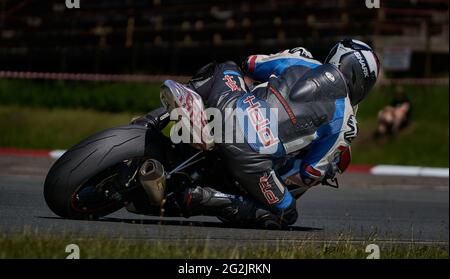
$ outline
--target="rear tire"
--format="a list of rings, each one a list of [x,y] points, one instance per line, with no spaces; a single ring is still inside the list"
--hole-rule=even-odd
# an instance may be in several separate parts
[[[126,160],[142,157],[150,157],[161,160],[161,148],[155,145],[161,141],[161,135],[145,127],[134,125],[130,125],[109,129],[94,135],[83,141],[70,149],[60,158],[55,162],[47,175],[44,186],[44,194],[45,200],[50,209],[56,214],[64,218],[79,219],[93,219],[107,215],[120,209],[123,205],[117,202],[112,202],[110,206],[106,206],[94,212],[84,212],[76,209],[72,204],[74,195],[81,186],[91,178],[103,171]]]

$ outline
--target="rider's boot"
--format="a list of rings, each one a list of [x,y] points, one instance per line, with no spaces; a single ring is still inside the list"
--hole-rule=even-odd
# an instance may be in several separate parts
[[[245,197],[241,196],[226,194],[207,187],[188,188],[184,194],[184,200],[183,202],[185,214],[189,216],[196,215],[202,215],[215,216],[217,217],[226,223],[243,226],[244,225],[261,227],[269,229],[280,229],[286,225],[280,217],[267,210],[260,206],[255,202]]]

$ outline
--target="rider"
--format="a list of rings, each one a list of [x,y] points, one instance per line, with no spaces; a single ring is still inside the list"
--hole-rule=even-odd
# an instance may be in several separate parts
[[[296,48],[271,55],[252,55],[244,62],[242,71],[234,62],[210,63],[198,71],[189,82],[189,86],[201,95],[207,107],[215,107],[223,112],[225,108],[239,108],[247,115],[261,108],[278,108],[278,115],[275,121],[267,115],[259,114],[259,122],[244,129],[238,124],[234,132],[242,133],[247,142],[241,143],[220,143],[216,145],[227,165],[231,174],[248,194],[244,196],[225,194],[211,188],[199,186],[187,189],[183,197],[185,213],[211,215],[234,224],[244,224],[268,228],[280,228],[294,223],[297,218],[296,199],[309,188],[320,183],[330,185],[336,174],[344,172],[350,161],[350,142],[358,135],[355,116],[357,106],[366,96],[376,82],[380,68],[377,56],[370,46],[360,41],[345,38],[334,46],[323,64],[313,59],[311,54],[304,48]],[[258,138],[255,143],[250,143],[247,139],[249,131],[254,132],[261,128],[261,123],[270,123],[264,127],[266,137]],[[260,83],[254,87],[246,85],[243,80],[248,78]],[[273,152],[264,152],[269,145]]]

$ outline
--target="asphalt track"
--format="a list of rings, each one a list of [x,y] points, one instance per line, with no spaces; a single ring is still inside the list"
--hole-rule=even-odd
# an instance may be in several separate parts
[[[355,173],[343,175],[340,180],[341,188],[319,187],[313,188],[298,201],[300,218],[290,230],[278,231],[226,228],[216,218],[199,216],[191,219],[150,217],[132,214],[122,210],[98,221],[87,221],[67,220],[56,217],[47,207],[43,197],[43,182],[47,171],[52,163],[51,159],[41,158],[0,156],[0,233],[13,234],[25,231],[47,234],[68,234],[80,237],[96,236],[100,235],[115,238],[154,240],[181,241],[188,239],[194,241],[207,241],[221,245],[244,242],[255,243],[277,243],[281,240],[298,241],[360,241],[368,239],[396,243],[422,243],[448,246],[449,236],[449,178],[373,176],[369,174]]]

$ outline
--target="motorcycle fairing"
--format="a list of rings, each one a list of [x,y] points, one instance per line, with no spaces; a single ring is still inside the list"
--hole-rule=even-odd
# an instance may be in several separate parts
[[[160,98],[162,103],[168,112],[172,113],[173,110],[177,110],[177,115],[181,116],[181,124],[190,131],[194,141],[192,145],[198,149],[209,150],[213,149],[214,145],[214,138],[211,134],[211,130],[208,125],[208,121],[206,116],[204,103],[200,95],[193,90],[182,84],[172,80],[166,80],[163,84],[160,91]]]

